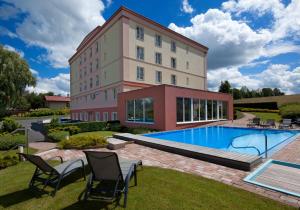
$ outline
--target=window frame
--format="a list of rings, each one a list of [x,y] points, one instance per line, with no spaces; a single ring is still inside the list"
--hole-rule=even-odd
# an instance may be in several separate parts
[[[144,41],[144,27],[140,26],[136,26],[136,39],[142,41]]]
[[[138,46],[137,46],[136,49],[136,59],[139,60],[144,60],[145,59],[145,55],[144,52],[145,54],[144,47]]]
[[[155,52],[155,64],[162,65],[162,53],[158,52]]]
[[[155,45],[156,47],[160,47],[161,49],[162,45],[162,36],[158,34],[155,34]],[[159,36],[159,40],[158,38]]]
[[[159,70],[155,71],[155,82],[159,84],[163,83],[162,82],[162,71],[157,71]],[[160,78],[160,81],[157,79]]]
[[[138,66],[137,65],[136,74],[136,79],[139,81],[144,81],[145,77],[144,72],[144,67]]]

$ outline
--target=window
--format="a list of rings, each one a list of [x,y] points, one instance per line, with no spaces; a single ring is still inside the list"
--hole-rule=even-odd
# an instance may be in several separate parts
[[[186,81],[186,85],[189,85],[189,78],[187,76]]]
[[[200,100],[200,120],[206,120],[206,100]]]
[[[103,112],[103,121],[108,121],[108,112]]]
[[[142,99],[138,99],[128,100],[126,103],[126,107],[127,113],[126,111],[127,116],[126,119],[131,122],[143,122],[150,123],[154,122],[154,115],[153,102],[153,98],[140,98]]]
[[[111,115],[111,120],[117,120],[117,112],[112,112]]]
[[[84,112],[84,121],[88,121],[88,112]]]
[[[160,47],[162,46],[162,43],[161,36],[156,34],[155,37],[155,46]]]
[[[95,114],[95,119],[96,121],[100,121],[100,114],[101,113],[97,112]]]
[[[90,96],[90,97],[93,101],[96,97],[95,93],[91,93]]]
[[[80,79],[82,79],[82,69],[80,69],[80,75],[79,73],[80,77],[79,75]]]
[[[211,100],[207,100],[207,120],[212,120],[212,101]]]
[[[96,75],[96,86],[99,86],[100,82],[99,79],[99,75]]]
[[[176,68],[176,58],[171,57],[171,68],[177,69]]]
[[[171,50],[172,52],[176,52],[176,42],[175,41],[171,41]]]
[[[84,90],[87,90],[87,81],[84,81]]]
[[[186,46],[186,54],[190,53],[189,52],[189,48],[190,47]]]
[[[80,112],[80,121],[83,121],[84,119],[84,113],[82,112]]]
[[[90,78],[90,88],[94,87],[93,86],[93,78]]]
[[[90,74],[92,71],[92,61],[90,64]]]
[[[82,91],[82,83],[80,83],[80,91]]]
[[[212,104],[213,102],[213,120],[217,120],[218,118],[218,105],[217,107],[218,102],[214,100],[213,100]]]
[[[98,52],[98,42],[96,42],[96,52]]]
[[[106,89],[104,92],[105,99],[107,102],[108,98],[108,93]]]
[[[177,122],[183,122],[183,106],[184,108],[183,103],[183,98],[177,98],[176,101],[177,117]]]
[[[156,71],[155,73],[156,83],[162,83],[162,72],[160,71]]]
[[[189,98],[184,98],[184,121],[191,121],[191,99]]]
[[[144,28],[140,27],[141,26],[137,26],[136,29],[136,38],[143,41],[144,39]]]
[[[144,60],[144,48],[142,47],[137,46],[137,50],[136,54],[137,52],[136,56],[137,54],[137,59],[142,60]]]
[[[157,52],[155,54],[155,62],[156,64],[160,64],[161,66],[162,62],[162,54]]]
[[[96,69],[99,69],[99,59],[97,57],[96,62]]]
[[[104,79],[107,79],[107,75],[105,70],[104,73]]]
[[[176,79],[176,75],[171,75],[171,83],[172,85],[176,85],[177,83]]]
[[[107,54],[108,53],[104,52],[104,56],[103,57],[104,61],[106,61]]]
[[[117,91],[116,88],[113,88],[113,99],[116,99],[117,95]]]
[[[222,104],[222,111],[223,115],[222,119],[228,119],[228,110],[227,106],[228,108],[228,103],[225,101],[223,101]]]
[[[189,69],[189,62],[187,60],[186,65],[186,69]]]
[[[137,80],[144,80],[144,68],[143,67],[139,67],[138,65],[137,70]]]
[[[193,99],[193,121],[199,121],[200,119],[200,103],[199,99]]]

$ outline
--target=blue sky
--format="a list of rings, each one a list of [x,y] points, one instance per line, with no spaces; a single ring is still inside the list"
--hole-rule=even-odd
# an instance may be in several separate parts
[[[30,86],[29,90],[39,92],[52,91],[56,93],[66,95],[69,91],[69,75],[68,58],[74,53],[76,48],[85,35],[97,25],[101,25],[122,5],[127,7],[173,30],[199,42],[209,47],[208,62],[208,82],[210,90],[217,90],[221,80],[229,80],[235,88],[245,85],[252,89],[256,89],[266,87],[279,88],[288,94],[300,93],[300,0],[229,0],[225,1],[215,0],[145,0],[141,1],[133,0],[68,0],[64,1],[54,0],[43,1],[35,0],[20,1],[16,0],[0,0],[0,43],[10,50],[18,52],[30,65],[31,71],[38,77],[38,85],[34,88]]]

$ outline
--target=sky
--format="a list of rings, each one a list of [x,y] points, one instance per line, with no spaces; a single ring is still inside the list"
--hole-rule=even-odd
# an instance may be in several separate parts
[[[73,54],[85,35],[98,25],[102,25],[120,6],[124,6],[208,47],[208,89],[217,91],[221,81],[229,80],[233,87],[239,88],[245,86],[251,89],[257,89],[265,87],[278,88],[287,94],[300,93],[300,0],[229,0],[225,1],[217,0],[85,0],[28,0],[24,1],[16,0],[0,0],[0,44],[9,50],[17,52],[29,63],[31,72],[37,77],[37,86],[27,88],[31,91],[40,92],[52,91],[58,94],[65,95],[69,94],[69,69],[68,60]]]

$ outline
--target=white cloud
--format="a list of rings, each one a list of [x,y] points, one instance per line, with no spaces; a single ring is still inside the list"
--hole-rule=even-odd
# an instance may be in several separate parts
[[[16,16],[19,12],[20,11],[16,8],[10,5],[2,5],[0,8],[0,19],[6,20]]]
[[[262,56],[271,57],[282,54],[289,53],[293,52],[296,53],[300,54],[300,46],[288,41],[277,41],[279,42],[275,42],[270,45],[266,46],[263,51]]]
[[[187,27],[180,27],[171,22],[169,28],[201,43],[209,47],[208,64],[209,69],[214,69],[233,66],[244,65],[260,57],[266,43],[270,42],[270,34],[267,30],[255,31],[249,27],[246,23],[232,19],[231,14],[230,13],[226,13],[217,9],[210,9],[205,13],[197,15],[191,19],[192,25]]]
[[[39,72],[38,74],[38,71],[30,68],[31,73],[34,75],[38,76]]]
[[[102,1],[96,0],[78,0],[74,1],[68,0],[69,1],[54,0],[48,1],[32,0],[30,1],[4,0],[12,4],[24,14],[26,15],[24,19],[17,27],[16,32],[18,37],[30,45],[38,46],[46,49],[47,51],[46,58],[55,67],[68,67],[68,60],[75,51],[76,48],[87,33],[91,31],[95,26],[104,24],[104,19],[101,14],[104,9],[104,5]]]
[[[24,52],[21,50],[17,49],[10,45],[4,45],[3,47],[8,50],[16,53],[20,55],[20,57],[24,57]]]
[[[292,69],[287,65],[278,64],[274,64],[270,65],[264,70],[261,73],[249,75],[245,75],[240,72],[238,68],[223,68],[208,72],[208,85],[210,90],[217,91],[222,80],[223,81],[228,80],[233,87],[240,88],[243,86],[246,86],[251,89],[257,89],[266,87],[277,88],[288,94],[300,93],[300,66]]]
[[[183,0],[182,3],[181,11],[185,12],[183,13],[188,13],[189,14],[193,13],[194,9],[192,7],[189,3],[188,0]]]
[[[70,90],[70,75],[61,73],[54,77],[48,78],[39,77],[38,74],[39,73],[35,70],[31,69],[31,70],[37,77],[37,83],[36,87],[28,87],[27,90],[31,92],[41,93],[45,93],[50,91],[55,93],[56,94],[66,95],[69,94]]]
[[[2,26],[0,26],[0,36],[7,36],[11,38],[17,38],[17,35],[6,28]]]

